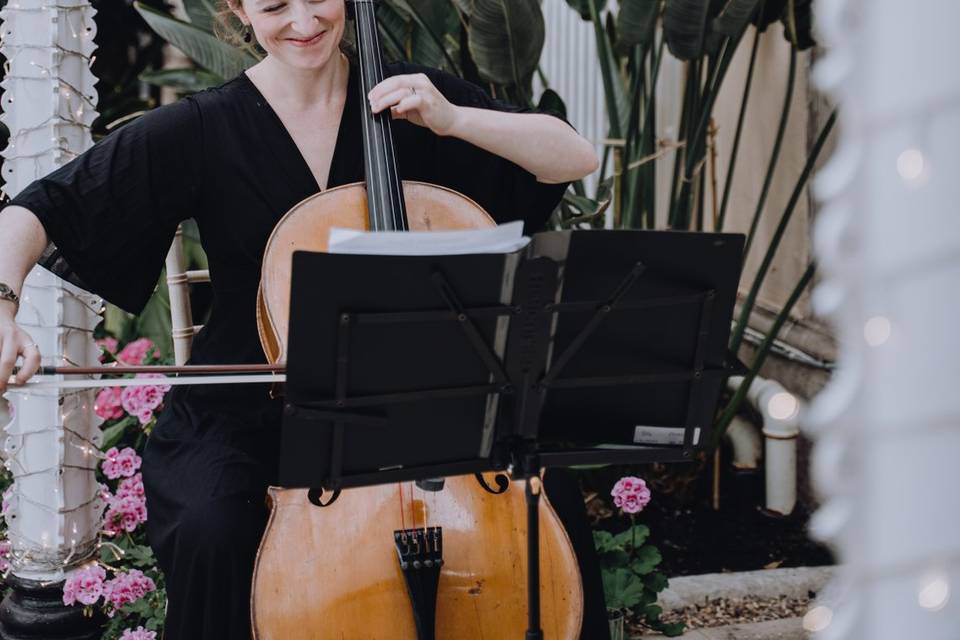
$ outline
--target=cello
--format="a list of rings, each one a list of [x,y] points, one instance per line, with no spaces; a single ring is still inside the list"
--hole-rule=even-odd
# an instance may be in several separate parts
[[[252,633],[257,640],[330,639],[431,640],[435,638],[465,640],[499,639],[519,636],[526,625],[526,499],[523,481],[502,482],[500,495],[488,491],[472,476],[446,478],[440,489],[407,483],[348,489],[326,506],[316,506],[307,489],[269,488],[270,517],[256,557],[251,600]],[[441,186],[400,180],[394,154],[390,115],[365,109],[362,118],[366,182],[340,186],[310,196],[288,211],[273,231],[265,249],[257,307],[258,331],[268,363],[286,362],[292,253],[296,251],[326,251],[331,227],[388,231],[473,229],[495,226],[493,219],[471,199]],[[582,584],[571,542],[545,494],[539,514],[541,553],[541,604],[545,637],[558,640],[574,640],[579,637],[583,605]],[[365,97],[384,77],[374,0],[346,0],[355,20],[360,89]],[[413,563],[432,570],[413,576]]]

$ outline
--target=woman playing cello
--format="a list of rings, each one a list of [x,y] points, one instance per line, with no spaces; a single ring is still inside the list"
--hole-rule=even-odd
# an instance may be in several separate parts
[[[114,132],[69,163],[29,185],[0,211],[0,390],[20,357],[19,382],[28,379],[40,365],[40,353],[28,334],[16,325],[17,295],[34,262],[136,314],[150,297],[178,223],[195,218],[209,260],[214,298],[210,319],[194,342],[191,364],[264,362],[254,313],[264,247],[280,216],[315,192],[363,180],[360,110],[391,113],[400,177],[446,186],[474,199],[499,223],[522,216],[528,234],[542,226],[571,181],[593,172],[599,163],[592,146],[560,118],[516,109],[493,99],[477,87],[441,71],[404,64],[387,65],[386,79],[363,98],[355,67],[341,49],[347,14],[345,0],[229,0],[229,9],[268,55],[228,82],[151,111]],[[165,630],[167,640],[250,638],[250,575],[268,513],[264,506],[265,489],[276,481],[281,407],[265,387],[175,387],[144,452],[143,472],[149,513],[148,535],[166,579],[169,602]],[[604,637],[586,630],[585,637]]]

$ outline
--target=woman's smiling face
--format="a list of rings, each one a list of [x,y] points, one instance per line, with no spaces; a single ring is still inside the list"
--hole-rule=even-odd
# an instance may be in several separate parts
[[[343,34],[346,14],[345,0],[242,0],[233,10],[241,20],[252,28],[254,35],[261,46],[268,54],[293,67],[308,69],[321,67],[337,52]]]

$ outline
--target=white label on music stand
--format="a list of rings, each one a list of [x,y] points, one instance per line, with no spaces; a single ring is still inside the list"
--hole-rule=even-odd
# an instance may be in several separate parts
[[[683,444],[685,431],[683,428],[637,425],[635,429],[633,442],[637,444],[670,445],[678,446]],[[694,429],[694,435],[692,445],[698,445],[700,437],[700,428]]]

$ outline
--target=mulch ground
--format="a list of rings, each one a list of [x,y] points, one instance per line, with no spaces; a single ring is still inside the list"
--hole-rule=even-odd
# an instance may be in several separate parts
[[[760,622],[803,616],[809,608],[810,598],[788,598],[783,596],[776,598],[747,597],[743,598],[717,598],[708,600],[698,606],[688,606],[681,610],[666,612],[661,616],[665,623],[686,622],[686,630],[727,625]],[[655,632],[639,621],[629,621],[628,626],[631,634],[647,634]]]

